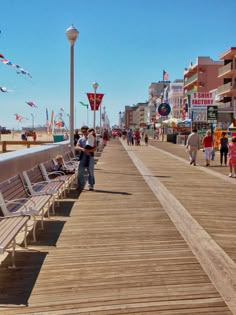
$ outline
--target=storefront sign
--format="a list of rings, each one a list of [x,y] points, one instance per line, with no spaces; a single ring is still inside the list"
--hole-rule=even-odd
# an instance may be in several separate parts
[[[158,113],[162,116],[168,116],[170,114],[171,110],[171,108],[169,104],[167,103],[161,103],[158,107]]]
[[[191,94],[191,107],[197,106],[201,106],[205,105],[205,106],[209,105],[213,105],[213,101],[214,102],[212,93],[208,92],[195,92]]]
[[[218,106],[207,106],[207,121],[210,122],[217,122],[218,110]]]
[[[201,109],[196,109],[195,107],[193,108],[192,109],[192,121],[199,121],[206,122],[207,120],[207,108]]]

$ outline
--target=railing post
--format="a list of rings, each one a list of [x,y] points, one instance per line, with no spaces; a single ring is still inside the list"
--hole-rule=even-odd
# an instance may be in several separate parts
[[[7,144],[7,142],[6,141],[2,141],[2,152],[6,152]]]

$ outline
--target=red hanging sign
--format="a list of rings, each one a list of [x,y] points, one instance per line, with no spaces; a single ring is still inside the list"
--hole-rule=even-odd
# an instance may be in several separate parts
[[[103,98],[104,94],[96,94],[96,102],[94,99],[95,93],[87,93],[87,95],[90,105],[91,110],[94,110],[94,103],[96,105],[96,109],[95,110],[98,110]]]

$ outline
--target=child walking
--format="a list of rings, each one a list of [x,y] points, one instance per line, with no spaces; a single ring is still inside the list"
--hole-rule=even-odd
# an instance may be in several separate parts
[[[236,136],[235,136],[231,138],[231,143],[229,143],[228,150],[228,163],[230,170],[229,177],[233,177],[236,178]]]

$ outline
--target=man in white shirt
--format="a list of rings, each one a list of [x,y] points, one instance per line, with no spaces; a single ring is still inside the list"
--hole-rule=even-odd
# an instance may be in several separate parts
[[[188,151],[190,160],[190,166],[192,163],[195,167],[196,166],[196,162],[197,154],[198,150],[200,150],[200,137],[197,132],[197,129],[193,129],[191,134],[188,136],[186,144],[186,147]]]
[[[84,189],[86,183],[85,178],[85,168],[87,168],[88,172],[88,178],[89,190],[92,191],[94,190],[95,181],[94,170],[94,153],[96,150],[96,142],[94,139],[94,145],[90,148],[92,149],[85,148],[87,143],[88,133],[88,129],[90,129],[86,126],[82,126],[81,128],[82,136],[78,141],[77,145],[76,145],[75,149],[81,151],[81,156],[79,165],[78,170],[78,184],[77,189],[81,191]],[[87,166],[86,164],[87,160],[87,156],[89,156],[89,162]]]

